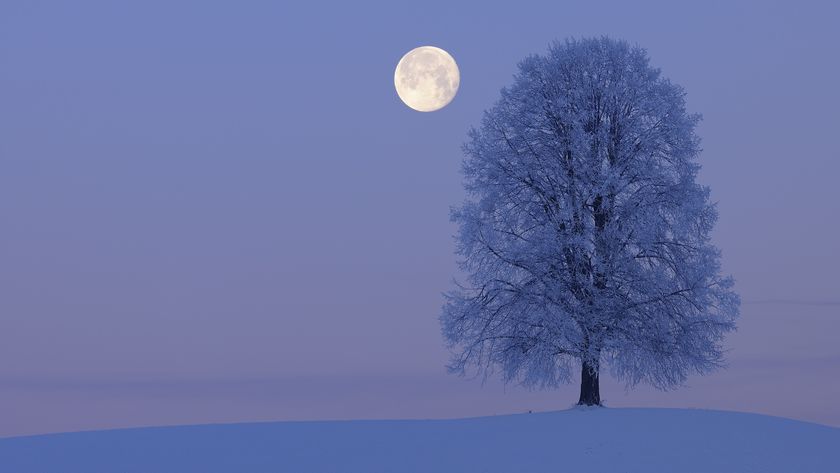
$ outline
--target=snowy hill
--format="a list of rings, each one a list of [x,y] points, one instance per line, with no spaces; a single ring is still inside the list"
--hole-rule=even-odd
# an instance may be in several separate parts
[[[47,435],[0,439],[0,471],[17,473],[186,472],[538,472],[586,471],[600,472],[840,472],[840,429],[785,419],[750,414],[699,410],[652,409],[574,409],[567,411],[451,420],[288,422],[146,428]]]

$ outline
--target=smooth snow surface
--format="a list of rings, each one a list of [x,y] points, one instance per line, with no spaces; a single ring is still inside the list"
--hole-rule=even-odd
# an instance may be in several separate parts
[[[0,471],[18,473],[207,472],[361,472],[551,472],[574,471],[603,472],[840,472],[840,429],[774,417],[730,412],[665,409],[573,409],[568,411],[450,420],[292,422],[164,427],[72,433],[0,439]]]

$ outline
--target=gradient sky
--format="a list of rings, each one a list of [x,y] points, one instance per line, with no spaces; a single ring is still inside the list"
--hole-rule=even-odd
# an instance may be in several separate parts
[[[687,90],[690,110],[704,114],[701,179],[719,204],[720,220],[714,236],[744,302],[739,332],[728,339],[730,368],[667,394],[644,388],[629,392],[607,378],[601,392],[608,405],[707,407],[767,413],[840,426],[840,189],[838,20],[840,9],[829,2],[696,2],[680,6],[673,2],[478,2],[366,3],[163,1],[123,2],[3,0],[0,4],[0,436],[141,425],[295,419],[456,417],[566,408],[576,400],[575,385],[546,393],[449,376],[437,319],[444,292],[456,274],[449,207],[461,201],[460,145],[527,54],[544,52],[553,39],[607,34],[648,48],[653,64]],[[404,52],[426,43],[444,48],[458,61],[462,74],[459,96],[445,109],[424,115],[401,104],[393,88],[393,69]]]

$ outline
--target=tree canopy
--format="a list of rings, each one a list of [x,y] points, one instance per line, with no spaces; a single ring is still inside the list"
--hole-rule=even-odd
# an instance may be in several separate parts
[[[574,366],[581,366],[582,404],[601,404],[597,378],[604,361],[613,375],[631,385],[644,381],[664,390],[682,384],[690,373],[706,373],[722,365],[722,338],[735,327],[739,304],[731,278],[720,275],[720,253],[709,238],[718,215],[707,188],[696,183],[700,147],[695,128],[700,116],[686,112],[684,91],[652,68],[645,50],[608,37],[554,43],[545,55],[534,55],[521,62],[513,84],[503,90],[497,103],[485,113],[480,126],[470,132],[464,151],[465,202],[451,212],[458,226],[457,251],[466,280],[447,294],[441,317],[442,329],[453,355],[449,369],[461,373],[474,370],[487,375],[499,369],[506,381],[547,388],[572,379]]]

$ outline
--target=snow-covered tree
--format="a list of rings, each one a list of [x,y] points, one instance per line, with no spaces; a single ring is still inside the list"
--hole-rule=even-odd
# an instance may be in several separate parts
[[[480,127],[471,131],[464,149],[463,171],[468,198],[451,216],[459,226],[457,253],[468,279],[447,294],[441,317],[443,334],[454,354],[449,369],[461,373],[474,370],[487,376],[498,368],[506,381],[544,388],[570,381],[576,364],[581,363],[580,405],[600,405],[599,374],[605,363],[613,375],[631,386],[644,381],[664,390],[682,384],[690,373],[706,373],[722,365],[722,337],[734,328],[739,306],[731,278],[720,276],[720,253],[709,240],[717,215],[707,187],[697,184],[699,140],[694,130],[700,116],[686,113],[683,89],[662,77],[659,70],[651,67],[645,50],[610,38],[570,40],[552,45],[546,55],[529,57],[521,62],[513,85],[502,90],[500,100],[486,112]]]

